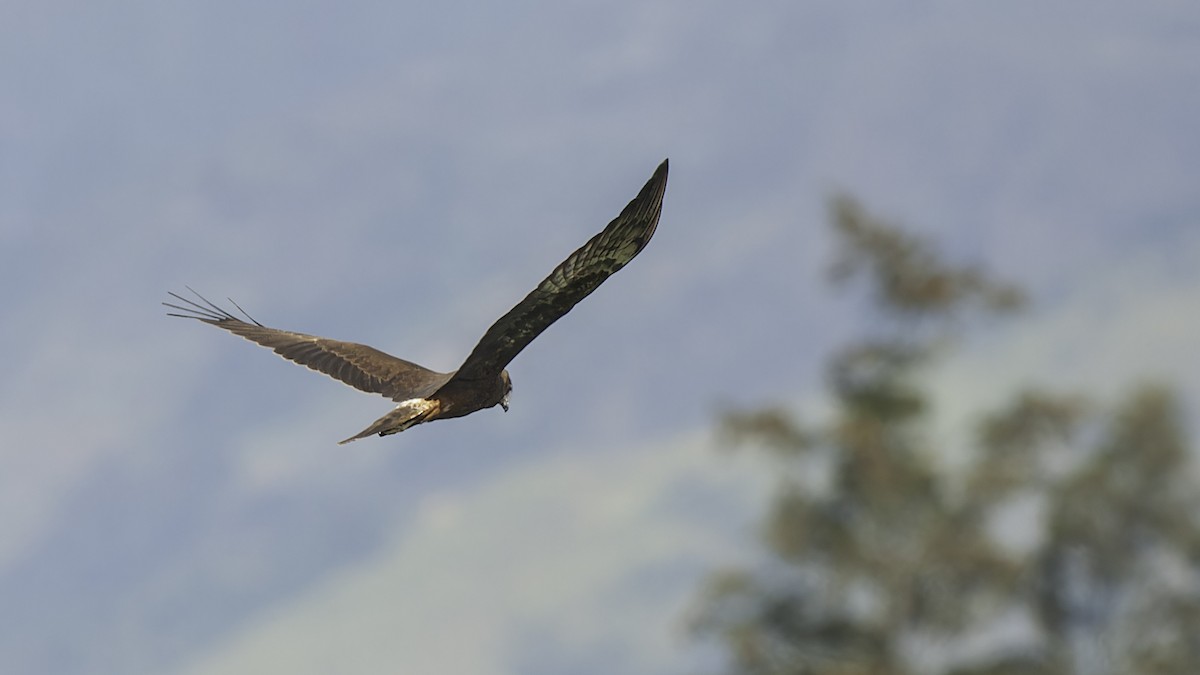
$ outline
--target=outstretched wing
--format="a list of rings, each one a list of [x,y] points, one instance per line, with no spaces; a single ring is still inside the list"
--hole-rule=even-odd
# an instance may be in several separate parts
[[[210,302],[189,288],[204,306],[172,292],[168,294],[187,305],[161,304],[184,313],[168,313],[172,316],[196,319],[229,331],[246,339],[271,349],[284,358],[330,376],[361,391],[381,394],[396,401],[427,396],[435,391],[449,379],[450,375],[436,372],[361,344],[340,341],[266,327],[247,315],[248,323]]]
[[[668,175],[668,161],[664,160],[640,192],[608,226],[565,260],[525,298],[491,326],[452,378],[456,380],[493,380],[506,365],[536,337],[636,256],[650,240],[658,223]]]

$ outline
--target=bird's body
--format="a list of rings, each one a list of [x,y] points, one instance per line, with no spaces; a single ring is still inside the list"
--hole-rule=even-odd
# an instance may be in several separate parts
[[[170,315],[196,319],[224,329],[263,346],[269,347],[282,357],[328,375],[362,391],[384,395],[397,402],[397,407],[354,436],[340,442],[345,443],[372,435],[386,436],[425,422],[462,416],[500,404],[506,411],[512,383],[505,366],[538,335],[638,254],[651,238],[658,223],[667,179],[668,163],[664,160],[634,200],[603,230],[565,260],[525,298],[491,326],[461,366],[455,372],[439,373],[364,345],[265,327],[247,315],[246,322],[196,294],[202,304],[170,292],[171,296],[187,305],[163,304],[186,313]]]

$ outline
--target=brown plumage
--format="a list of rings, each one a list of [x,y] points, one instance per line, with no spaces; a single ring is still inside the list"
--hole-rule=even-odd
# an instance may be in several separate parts
[[[241,310],[249,321],[244,321],[192,291],[200,302],[168,293],[183,304],[162,303],[181,312],[169,315],[196,319],[224,329],[275,351],[278,355],[363,391],[385,395],[400,405],[356,435],[340,442],[345,443],[376,434],[383,436],[396,433],[420,423],[466,415],[499,404],[507,411],[511,380],[504,367],[536,337],[644,249],[659,221],[669,165],[665,159],[632,202],[603,230],[556,267],[533,291],[491,326],[456,372],[440,373],[364,345],[265,327]]]

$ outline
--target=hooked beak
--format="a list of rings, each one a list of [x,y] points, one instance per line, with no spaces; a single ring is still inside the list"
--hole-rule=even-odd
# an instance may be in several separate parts
[[[509,397],[507,394],[501,399],[500,404],[505,412],[508,412],[509,408]]]

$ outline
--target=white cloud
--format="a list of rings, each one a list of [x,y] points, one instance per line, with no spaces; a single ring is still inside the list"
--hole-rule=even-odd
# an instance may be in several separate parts
[[[715,456],[711,441],[695,436],[656,445],[531,462],[508,471],[467,492],[446,492],[425,498],[411,523],[397,529],[397,539],[377,556],[333,578],[262,617],[179,672],[213,674],[435,672],[445,675],[521,672],[518,665],[534,658],[522,650],[535,642],[551,652],[587,654],[613,644],[644,673],[683,663],[684,653],[678,641],[684,611],[700,572],[719,561],[732,561],[749,528],[729,527],[729,523],[754,514],[766,475],[748,458]],[[721,515],[717,522],[705,517],[707,508]]]

